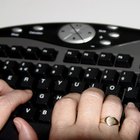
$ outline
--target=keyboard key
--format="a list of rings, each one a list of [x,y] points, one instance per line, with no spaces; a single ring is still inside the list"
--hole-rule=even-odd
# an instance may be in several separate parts
[[[21,62],[19,66],[18,70],[21,75],[27,74],[31,75],[33,73],[34,67],[33,63],[29,62]]]
[[[68,70],[68,77],[70,80],[81,79],[83,78],[83,69],[80,67],[75,66],[71,66]]]
[[[124,71],[122,72],[121,73],[119,79],[119,84],[125,87],[131,86],[135,85],[136,80],[136,76],[134,72],[128,71]]]
[[[133,59],[130,55],[122,54],[118,54],[117,58],[116,56],[115,66],[118,67],[130,68],[132,64]]]
[[[104,91],[104,87],[102,83],[95,82],[91,82],[88,86],[90,89],[90,87],[94,88],[98,88]]]
[[[47,75],[47,77],[50,73],[50,69],[51,70],[50,66],[47,64],[38,63],[35,67],[34,74],[37,76],[43,76]]]
[[[117,71],[115,70],[105,69],[103,72],[101,79],[101,82],[105,84],[110,84],[117,83],[118,75]]]
[[[48,92],[41,92],[37,93],[37,95],[36,104],[40,105],[44,105],[47,106],[48,104],[49,99],[50,97],[50,93]]]
[[[27,120],[34,121],[35,119],[36,108],[31,105],[26,105],[23,107],[22,108],[19,115],[20,116],[25,119]]]
[[[7,57],[8,56],[7,53],[9,49],[9,46],[8,45],[4,45],[0,44],[0,57]]]
[[[100,81],[100,79],[101,73],[99,69],[95,68],[87,68],[85,71],[84,76],[84,80],[86,80],[88,82],[94,82],[92,81],[96,82],[94,81]]]
[[[73,81],[75,82],[72,82],[70,90],[70,92],[75,92],[82,93],[84,90],[86,86],[85,82],[77,81]]]
[[[42,77],[38,79],[37,86],[37,90],[42,91],[49,91],[49,90],[51,87],[51,79],[46,77]]]
[[[9,85],[14,88],[16,88],[17,83],[18,79],[18,76],[17,75],[13,75],[9,74],[10,75],[6,75],[4,79],[8,84]]]
[[[24,58],[27,59],[35,60],[39,59],[40,55],[41,52],[39,48],[35,47],[27,47],[24,52]]]
[[[46,123],[50,123],[51,122],[51,118],[52,110],[47,108],[42,108],[44,109],[40,109],[39,113],[40,111],[39,117],[39,121]]]
[[[109,53],[101,53],[99,57],[98,64],[98,65],[107,66],[113,66],[114,64],[114,62],[115,58],[113,54]]]
[[[126,103],[130,102],[139,102],[140,101],[140,97],[139,92],[140,92],[140,88],[131,86],[129,87],[127,87],[124,94],[124,103],[128,104]]]
[[[52,67],[51,74],[50,72],[51,76],[52,76],[56,78],[61,78],[66,76],[67,72],[67,68],[65,66],[61,65],[55,65]]]
[[[59,79],[55,81],[54,84],[54,92],[58,94],[63,94],[67,93],[68,85],[68,80]]]
[[[79,51],[69,50],[68,50],[65,55],[64,60],[64,62],[75,63],[79,63],[80,61],[81,55]]]
[[[94,52],[89,52],[85,51],[82,55],[81,59],[81,63],[84,64],[88,64],[95,65],[97,61],[98,55]]]
[[[22,58],[23,56],[23,54],[22,54],[24,50],[22,46],[12,46],[12,47],[8,49],[8,56],[11,58]]]
[[[105,94],[108,95],[114,95],[119,97],[121,92],[121,87],[118,85],[110,85],[106,87],[106,89]],[[122,98],[122,95],[121,96]]]
[[[61,99],[64,95],[60,94],[56,94],[54,93],[50,100],[49,104],[51,108],[53,108],[56,102]]]
[[[57,51],[53,49],[50,49],[44,48],[41,53],[40,59],[46,61],[54,61],[55,60],[57,55]]]
[[[26,75],[22,77],[21,80],[20,85],[19,85],[21,89],[33,89],[33,84],[34,80],[33,82],[33,77]]]
[[[61,99],[64,95],[60,94],[55,94],[53,97],[53,101],[55,102]]]
[[[2,73],[7,74],[16,74],[17,72],[18,63],[15,61],[7,60],[3,63],[2,72]]]

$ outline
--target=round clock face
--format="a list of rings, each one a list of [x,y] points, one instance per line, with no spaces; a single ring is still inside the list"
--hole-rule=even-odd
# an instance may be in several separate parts
[[[80,44],[88,42],[93,39],[96,33],[95,29],[89,25],[85,24],[75,23],[73,24],[69,24],[65,25],[62,27],[60,29],[58,33],[59,38],[63,41],[68,43],[75,44]]]

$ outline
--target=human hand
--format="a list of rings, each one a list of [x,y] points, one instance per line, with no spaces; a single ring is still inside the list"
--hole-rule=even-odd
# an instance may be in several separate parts
[[[49,140],[137,140],[140,130],[140,113],[133,103],[129,103],[125,108],[124,110],[125,114],[125,118],[119,130],[119,124],[117,125],[109,126],[105,123],[100,122],[101,118],[105,118],[108,116],[115,117],[120,123],[120,121],[122,114],[123,108],[121,102],[121,101],[118,97],[111,95],[107,96],[104,101],[104,94],[101,90],[94,88],[90,88],[86,90],[81,94],[81,95],[77,93],[72,93],[65,96],[57,102],[54,108],[52,118],[52,125],[50,133],[50,137]]]
[[[103,118],[107,116],[111,116],[115,117],[119,121],[120,121],[122,110],[122,106],[120,101],[118,97],[112,96],[108,96],[103,103],[104,95],[102,91],[98,89],[92,89],[85,90],[81,95],[77,93],[73,93],[67,95],[57,102],[54,108],[52,119],[52,126],[50,134],[50,140],[76,140],[80,139],[81,140],[99,140],[97,139],[104,140],[136,140],[140,130],[140,113],[136,107],[131,104],[125,107],[125,111],[126,117],[120,130],[118,125],[110,126],[110,127],[103,123],[99,123],[101,118]],[[0,80],[0,115],[2,116],[0,122],[0,130],[3,127],[11,113],[18,105],[24,103],[31,98],[32,94],[30,90],[15,90],[8,86],[4,81]],[[14,121],[16,127],[19,133],[19,140],[36,140],[38,139],[36,134],[32,127],[24,120],[20,118],[15,118]]]
[[[1,80],[0,81],[0,131],[3,128],[8,119],[11,114],[15,109],[15,108],[21,104],[23,104],[29,100],[32,96],[32,92],[29,90],[15,90],[8,85],[5,81]],[[15,118],[14,121],[14,123],[19,133],[19,140],[37,140],[37,136],[33,129],[26,121],[21,118]]]

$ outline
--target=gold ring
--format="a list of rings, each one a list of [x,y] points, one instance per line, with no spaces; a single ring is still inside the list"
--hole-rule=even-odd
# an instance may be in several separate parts
[[[108,125],[108,126],[119,125],[120,125],[119,121],[114,117],[108,116],[106,117],[101,119],[100,122],[100,123],[104,123]]]

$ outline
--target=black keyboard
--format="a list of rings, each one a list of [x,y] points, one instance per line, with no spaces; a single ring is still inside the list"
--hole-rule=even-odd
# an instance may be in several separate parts
[[[140,42],[140,32],[139,30],[122,27],[111,25],[80,23],[55,23],[53,24],[38,24],[19,26],[4,28],[0,29],[0,78],[5,80],[11,87],[21,89],[31,89],[33,92],[33,98],[25,104],[20,106],[14,111],[5,127],[0,133],[0,140],[17,140],[17,133],[12,121],[14,117],[18,116],[22,117],[30,123],[37,133],[40,140],[46,140],[49,134],[51,122],[51,114],[55,103],[65,95],[71,92],[81,92],[89,87],[96,87],[102,89],[106,95],[112,94],[117,96],[121,99],[123,104],[126,104],[133,101],[140,110]]]

